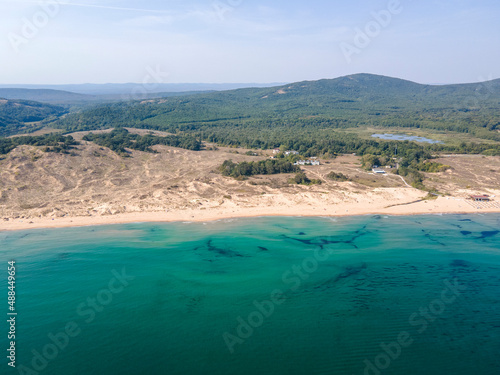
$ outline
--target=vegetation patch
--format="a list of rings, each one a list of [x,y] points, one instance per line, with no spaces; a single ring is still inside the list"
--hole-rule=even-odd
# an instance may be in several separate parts
[[[59,134],[46,134],[48,135],[34,136],[24,136],[9,138],[0,138],[0,154],[7,154],[16,147],[22,145],[41,146],[45,146],[44,151],[46,152],[69,153],[69,150],[73,149],[75,145],[80,144],[71,136],[63,136]]]
[[[279,159],[272,159],[256,162],[249,162],[235,163],[231,160],[225,160],[218,170],[225,176],[228,176],[236,178],[247,177],[255,175],[265,175],[300,172],[300,168],[285,160]]]
[[[348,181],[350,180],[349,177],[341,173],[336,173],[338,172],[331,171],[330,173],[326,175],[327,178],[334,181],[345,182],[343,181]]]
[[[83,140],[93,142],[101,146],[106,147],[120,155],[125,157],[130,156],[126,149],[127,148],[145,152],[156,153],[151,147],[155,145],[163,145],[181,148],[196,151],[201,150],[202,145],[194,136],[184,135],[179,136],[175,135],[161,137],[149,134],[141,136],[141,135],[131,133],[127,130],[123,128],[117,128],[108,133],[95,134],[91,133],[83,137]]]
[[[319,179],[309,179],[303,171],[299,171],[293,178],[289,179],[289,183],[293,184],[306,185],[322,184],[322,181]]]

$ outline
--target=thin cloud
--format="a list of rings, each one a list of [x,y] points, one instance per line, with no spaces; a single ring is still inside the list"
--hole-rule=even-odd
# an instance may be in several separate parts
[[[136,8],[120,7],[100,5],[90,4],[77,3],[63,2],[55,0],[54,3],[61,5],[91,8],[107,9],[114,10],[132,11],[139,12],[160,13],[164,14],[170,12],[163,10],[152,9]],[[40,1],[21,0],[6,0],[9,2],[16,3],[40,4]]]
[[[149,15],[147,16],[143,16],[122,21],[120,24],[126,26],[150,27],[152,26],[165,25],[173,24],[174,18],[175,17],[168,15],[157,16],[153,15]]]

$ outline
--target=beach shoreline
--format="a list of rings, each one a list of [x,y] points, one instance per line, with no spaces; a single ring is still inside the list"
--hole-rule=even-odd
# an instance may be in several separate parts
[[[240,163],[251,160],[267,160],[267,155],[253,156],[245,155],[252,150],[222,148],[201,153],[160,145],[155,154],[135,152],[131,158],[122,158],[110,150],[86,142],[79,147],[79,158],[53,153],[46,153],[26,146],[18,147],[0,162],[2,173],[0,184],[0,231],[107,225],[140,222],[205,222],[235,218],[274,216],[329,216],[334,217],[378,214],[389,215],[500,213],[500,175],[491,172],[500,170],[500,157],[460,156],[435,160],[451,165],[451,169],[444,172],[429,174],[426,185],[430,191],[439,191],[439,197],[409,186],[400,176],[390,172],[378,175],[361,168],[359,157],[349,154],[326,160],[318,166],[303,166],[304,172],[312,178],[320,180],[322,184],[304,185],[290,183],[290,174],[260,175],[243,180],[223,176],[216,170],[227,160]],[[481,203],[471,201],[470,196],[488,194],[493,201]],[[348,176],[348,181],[336,181],[328,177],[332,171]]]
[[[7,221],[0,222],[0,231],[16,231],[21,230],[110,225],[134,223],[205,222],[232,219],[264,217],[338,217],[374,215],[405,216],[435,214],[466,214],[489,213],[500,213],[500,207],[483,207],[479,204],[468,202],[464,199],[449,197],[440,197],[434,200],[422,200],[415,202],[400,203],[392,206],[384,206],[379,204],[365,205],[358,203],[341,203],[333,205],[321,205],[314,207],[310,205],[242,207],[238,206],[208,209],[204,210],[196,209],[182,209],[159,211],[121,213],[105,215],[83,216],[69,216],[54,218],[47,217],[37,218],[11,218]]]

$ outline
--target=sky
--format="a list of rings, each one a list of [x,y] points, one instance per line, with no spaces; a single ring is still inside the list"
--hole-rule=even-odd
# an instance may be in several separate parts
[[[250,0],[147,0],[138,1],[106,0],[47,0],[43,1],[0,0],[0,84],[54,84],[147,82],[176,83],[257,83],[290,82],[331,78],[358,73],[371,73],[407,79],[421,83],[436,84],[475,82],[500,78],[500,2],[496,0],[345,0],[280,0],[272,1]]]

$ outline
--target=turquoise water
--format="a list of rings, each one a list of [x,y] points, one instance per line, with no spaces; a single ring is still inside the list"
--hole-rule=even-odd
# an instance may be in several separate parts
[[[413,136],[408,135],[382,134],[373,134],[372,137],[387,140],[409,141],[413,141],[423,143],[427,143],[436,144],[443,143],[443,142],[423,137]]]
[[[259,218],[207,223],[140,224],[11,232],[0,232],[0,258],[5,265],[0,276],[2,297],[7,310],[6,261],[15,258],[17,267],[16,369],[9,368],[4,357],[1,374],[77,374],[349,374],[455,374],[500,374],[500,215],[399,217],[371,216],[344,218]],[[8,326],[5,322],[1,341],[6,350]]]

